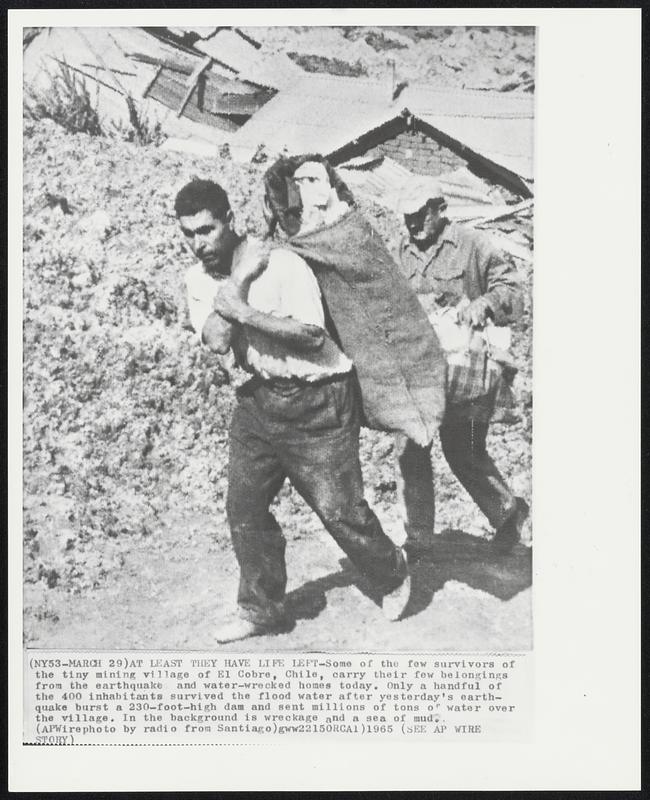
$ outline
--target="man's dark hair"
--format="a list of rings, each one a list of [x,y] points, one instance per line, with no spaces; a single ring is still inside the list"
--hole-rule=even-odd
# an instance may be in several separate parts
[[[225,220],[230,209],[230,203],[226,192],[220,185],[211,180],[195,178],[183,187],[178,193],[175,200],[175,212],[177,217],[186,216],[192,216],[206,209],[212,212],[215,217],[221,220]]]

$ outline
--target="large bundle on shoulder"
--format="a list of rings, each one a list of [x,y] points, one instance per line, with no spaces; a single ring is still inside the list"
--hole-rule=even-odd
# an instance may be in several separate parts
[[[316,275],[338,340],[345,352],[354,362],[359,383],[365,423],[372,428],[403,433],[422,446],[431,442],[444,415],[446,363],[435,332],[417,298],[388,251],[379,234],[354,206],[352,195],[327,162],[318,155],[279,159],[265,175],[267,219],[272,226],[278,222],[289,238],[282,244],[305,259]],[[291,180],[295,170],[307,161],[321,161],[340,200],[349,206],[332,221],[310,232],[300,232],[300,194]]]

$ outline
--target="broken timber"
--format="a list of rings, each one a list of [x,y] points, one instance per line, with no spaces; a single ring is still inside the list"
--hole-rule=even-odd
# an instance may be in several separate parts
[[[257,111],[274,95],[275,91],[248,81],[224,75],[214,69],[220,63],[212,57],[203,53],[199,64],[196,59],[180,53],[176,59],[168,56],[155,57],[139,52],[131,52],[127,56],[133,60],[151,65],[156,70],[143,91],[143,96],[162,103],[176,112],[177,118],[182,116],[197,122],[233,132],[239,128],[245,120]]]
[[[163,69],[162,63],[157,68],[151,80],[147,84],[144,89],[142,93],[142,97],[146,98],[147,94],[154,84],[159,77]]]
[[[511,206],[507,210],[498,209],[493,212],[488,212],[480,218],[473,221],[475,225],[480,225],[487,222],[506,219],[515,215],[532,207],[534,203],[534,199],[528,199]]]
[[[204,60],[198,65],[190,76],[188,89],[176,113],[178,118],[181,116],[201,78],[207,69],[209,69],[213,61],[212,57],[206,56]]]

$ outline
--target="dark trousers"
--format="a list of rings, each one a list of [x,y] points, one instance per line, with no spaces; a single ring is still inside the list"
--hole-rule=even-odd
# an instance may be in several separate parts
[[[359,570],[383,591],[393,590],[401,580],[399,551],[383,531],[377,518],[364,499],[359,453],[359,414],[354,384],[350,374],[311,384],[289,382],[272,384],[253,379],[239,391],[239,401],[231,423],[227,511],[233,544],[240,568],[238,603],[242,616],[261,624],[271,624],[282,620],[286,585],[285,540],[269,506],[287,477],[320,519],[327,530]]]
[[[516,499],[485,448],[490,419],[494,410],[494,398],[490,397],[471,404],[448,404],[439,432],[443,453],[454,474],[495,529],[503,524],[516,507]],[[433,534],[434,526],[435,502],[430,447],[421,447],[401,435],[397,435],[395,444],[398,498],[402,506],[406,533],[413,538],[425,538]]]

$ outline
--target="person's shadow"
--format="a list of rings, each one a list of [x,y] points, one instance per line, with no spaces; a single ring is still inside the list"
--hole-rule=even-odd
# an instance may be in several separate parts
[[[532,585],[532,549],[520,544],[516,545],[509,554],[499,554],[493,550],[489,542],[456,530],[447,530],[433,537],[431,546],[416,553],[408,553],[412,584],[411,597],[404,617],[412,616],[424,610],[431,602],[436,591],[440,590],[448,580],[452,580],[464,583],[472,588],[486,592],[502,600],[508,600]],[[340,561],[341,571],[310,581],[288,594],[286,600],[286,609],[294,619],[315,619],[327,605],[326,594],[331,589],[355,585],[377,604],[381,604],[381,597],[368,581],[356,571],[348,559],[343,557]]]

